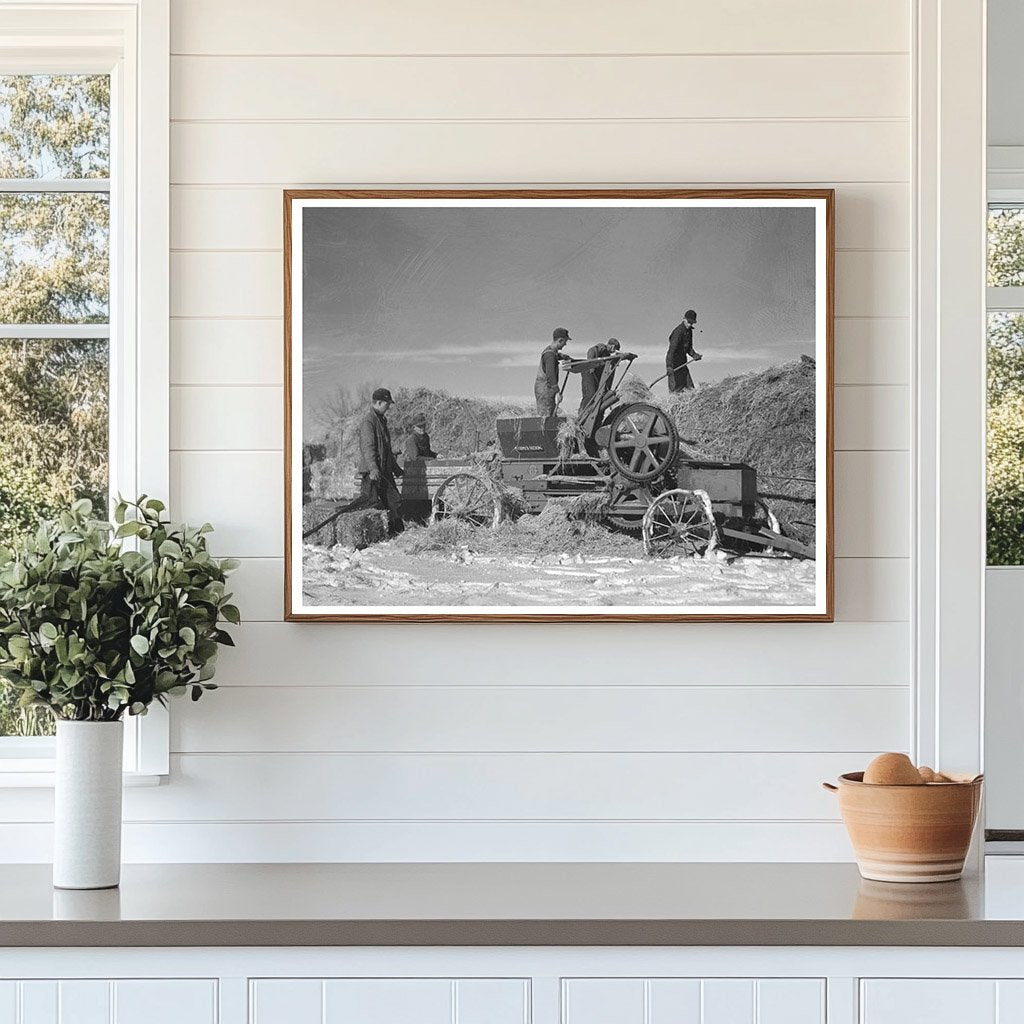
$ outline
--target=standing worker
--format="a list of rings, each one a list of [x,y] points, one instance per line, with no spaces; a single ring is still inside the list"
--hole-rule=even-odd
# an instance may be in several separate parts
[[[400,529],[399,503],[400,498],[395,478],[403,473],[394,456],[386,414],[393,403],[390,391],[385,388],[377,388],[372,394],[370,406],[360,422],[358,431],[359,447],[358,471],[360,475],[361,497],[376,508],[386,510],[388,514],[389,531]]]
[[[554,416],[559,399],[559,363],[567,357],[560,354],[570,339],[567,329],[560,327],[553,330],[553,340],[541,353],[540,363],[535,383],[535,396],[538,415],[542,417]]]
[[[694,384],[686,365],[687,361],[699,361],[703,356],[693,349],[693,334],[697,319],[697,312],[690,309],[685,312],[683,321],[671,332],[666,359],[668,385],[670,393],[694,389]]]
[[[581,379],[582,397],[580,406],[581,410],[587,405],[596,393],[604,367],[594,367],[581,371]],[[617,338],[611,338],[605,343],[598,343],[589,349],[586,356],[587,360],[606,357],[618,353],[620,349],[620,344]]]
[[[426,429],[427,423],[425,414],[419,412],[412,420],[412,431],[405,439],[403,450],[403,455],[406,462],[418,459],[432,459],[437,458],[437,453],[432,450],[429,434]]]

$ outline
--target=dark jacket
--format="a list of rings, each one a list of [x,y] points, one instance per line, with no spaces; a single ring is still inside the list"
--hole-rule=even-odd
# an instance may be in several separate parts
[[[437,458],[437,453],[432,450],[429,436],[426,432],[419,434],[413,431],[406,436],[403,447],[403,456],[406,461],[418,459],[426,459]]]
[[[670,371],[685,363],[693,353],[693,328],[684,320],[670,333],[669,344],[666,359],[666,368]]]
[[[392,478],[396,475],[401,475],[401,470],[394,455],[386,417],[379,414],[372,407],[367,410],[359,424],[359,453],[358,472],[362,474],[368,473],[375,469],[379,471],[382,478]]]

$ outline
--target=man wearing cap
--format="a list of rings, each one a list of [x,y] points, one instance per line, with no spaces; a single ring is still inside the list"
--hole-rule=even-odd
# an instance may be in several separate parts
[[[362,498],[373,503],[373,507],[387,510],[390,528],[397,528],[402,524],[398,513],[400,498],[395,478],[403,473],[394,456],[386,415],[393,401],[390,391],[385,388],[377,388],[372,394],[370,406],[360,422],[358,431],[359,445],[358,471],[360,476]]]
[[[669,392],[694,389],[694,384],[686,364],[688,360],[697,361],[703,357],[693,349],[693,334],[698,315],[694,310],[690,309],[685,312],[683,320],[670,334],[666,363]]]
[[[426,430],[427,423],[425,415],[421,412],[415,415],[411,424],[412,432],[406,437],[403,448],[403,454],[406,464],[409,460],[438,458],[437,453],[432,450],[429,435]]]
[[[581,379],[582,397],[580,407],[581,411],[596,394],[603,370],[602,365],[581,371]],[[597,343],[589,349],[586,356],[587,360],[602,358],[618,353],[620,349],[620,344],[617,338],[611,338],[605,343]]]
[[[542,417],[554,416],[559,399],[559,362],[568,358],[560,354],[570,339],[567,329],[560,327],[553,330],[553,340],[542,352],[537,376],[535,382],[535,396],[538,415]]]

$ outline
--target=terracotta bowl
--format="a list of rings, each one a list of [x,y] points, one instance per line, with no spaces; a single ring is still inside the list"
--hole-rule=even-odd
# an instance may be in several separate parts
[[[923,883],[956,880],[961,876],[980,806],[982,776],[964,777],[962,781],[921,785],[876,785],[863,783],[863,772],[841,774],[838,787],[825,783],[825,788],[838,794],[841,814],[852,843],[860,872],[864,878],[878,881]]]

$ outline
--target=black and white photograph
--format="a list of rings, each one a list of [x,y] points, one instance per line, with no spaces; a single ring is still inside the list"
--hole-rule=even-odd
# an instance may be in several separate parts
[[[287,495],[286,582],[288,617],[347,620],[831,619],[831,487],[832,193],[827,191],[632,191],[624,192],[286,192]]]

